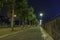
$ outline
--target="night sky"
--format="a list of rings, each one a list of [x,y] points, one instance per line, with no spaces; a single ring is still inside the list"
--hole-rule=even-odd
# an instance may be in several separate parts
[[[56,18],[56,15],[60,14],[60,0],[28,0],[28,4],[33,7],[34,7],[35,11],[35,15],[36,13],[38,20],[39,18],[39,13],[42,12],[44,13],[44,18],[43,19],[44,21],[43,22],[45,23]]]

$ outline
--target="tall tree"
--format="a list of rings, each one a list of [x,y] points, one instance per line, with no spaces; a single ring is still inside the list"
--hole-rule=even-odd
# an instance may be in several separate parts
[[[27,13],[27,0],[16,0],[16,6],[17,4],[16,9],[16,13],[19,19],[19,21],[23,20],[24,22],[25,23],[26,23],[26,19],[27,15],[26,17]]]
[[[0,13],[1,15],[2,4],[1,5],[1,0],[0,1]]]
[[[9,7],[9,11],[8,15],[11,14],[11,24],[12,32],[14,30],[13,25],[14,25],[13,21],[14,23],[14,15],[15,11],[14,13],[15,9],[15,1],[17,0],[7,0],[7,6]]]
[[[2,13],[3,3],[3,2],[4,1],[0,0],[0,15]]]
[[[28,7],[28,16],[29,24],[31,24],[32,19],[33,21],[34,15],[34,10],[31,6],[29,9]]]

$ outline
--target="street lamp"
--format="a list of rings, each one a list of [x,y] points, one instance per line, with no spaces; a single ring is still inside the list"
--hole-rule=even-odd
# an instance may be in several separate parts
[[[43,17],[43,13],[40,13],[40,17]]]
[[[40,13],[40,18],[41,16],[40,23],[40,27],[42,25],[42,21],[43,13]]]

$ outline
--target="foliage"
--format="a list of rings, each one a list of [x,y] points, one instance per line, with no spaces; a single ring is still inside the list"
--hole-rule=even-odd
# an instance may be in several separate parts
[[[35,14],[34,14],[34,10],[33,7],[28,8],[27,0],[2,0],[2,1],[0,1],[0,2],[2,2],[2,4],[8,6],[9,9],[7,15],[8,17],[11,18],[12,11],[14,10],[14,14],[18,16],[16,18],[18,18],[19,20],[23,20],[25,22],[26,25],[28,21],[30,22],[31,25],[31,20],[34,24],[37,24],[38,23],[38,21]],[[2,6],[1,3],[0,4]],[[2,8],[0,7],[0,8]],[[27,21],[27,20],[29,20]]]

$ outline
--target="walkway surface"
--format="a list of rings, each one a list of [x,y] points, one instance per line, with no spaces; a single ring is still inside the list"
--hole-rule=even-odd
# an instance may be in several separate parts
[[[41,26],[40,29],[42,36],[44,40],[55,40],[44,30]]]
[[[43,29],[42,27],[33,27],[33,28],[26,30],[22,32],[19,32],[15,34],[11,35],[1,38],[0,39],[1,40],[53,40]]]

